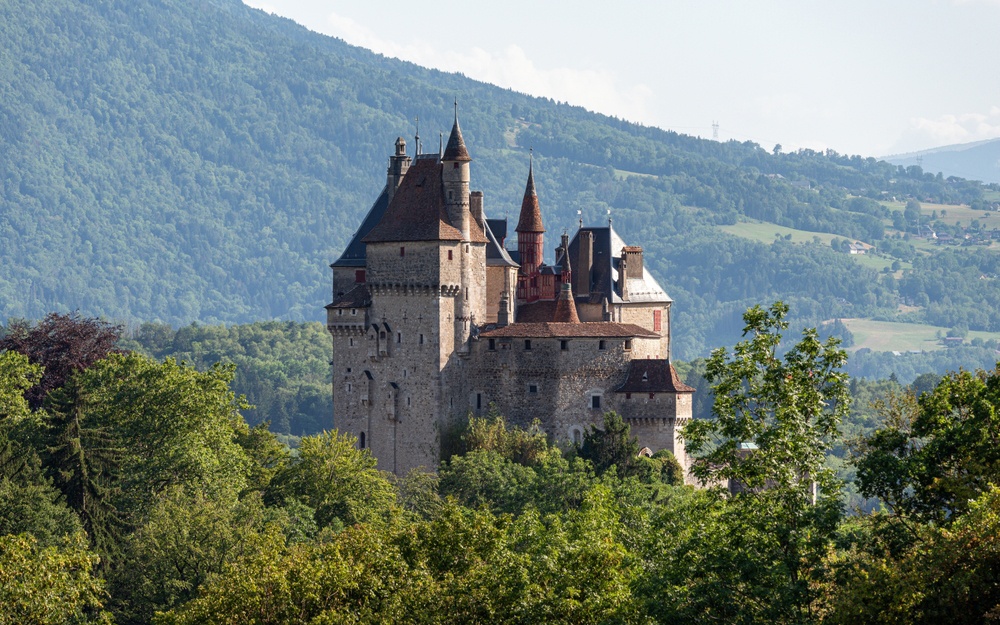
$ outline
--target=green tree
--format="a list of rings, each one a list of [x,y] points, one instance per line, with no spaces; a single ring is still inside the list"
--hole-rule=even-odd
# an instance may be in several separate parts
[[[386,473],[377,469],[375,460],[368,450],[357,450],[357,440],[349,434],[340,434],[336,430],[301,439],[298,459],[276,475],[266,493],[265,501],[272,505],[280,505],[291,497],[315,509],[315,522],[322,528],[341,525],[349,526],[357,523],[378,522],[390,518],[396,508],[396,492]]]
[[[767,603],[766,618],[776,622],[796,622],[807,619],[814,596],[811,586],[822,573],[822,561],[841,515],[840,487],[831,470],[825,467],[826,455],[838,434],[839,423],[850,407],[846,375],[840,371],[847,357],[834,338],[821,343],[815,329],[806,329],[801,340],[780,357],[778,353],[788,307],[779,301],[766,310],[758,306],[745,312],[744,340],[738,343],[731,354],[722,348],[713,352],[705,371],[714,388],[714,420],[693,421],[683,429],[688,451],[694,458],[692,473],[705,484],[725,481],[738,493],[731,505],[741,512],[735,518],[766,540],[759,544],[757,580],[773,593]],[[752,612],[762,606],[753,602],[743,606]]]
[[[0,536],[0,625],[63,625],[69,623],[111,623],[109,616],[102,608],[106,597],[101,580],[93,573],[98,558],[87,550],[85,537],[78,534],[61,546],[42,546],[29,534]]]
[[[636,438],[631,436],[630,426],[616,412],[610,411],[603,415],[603,429],[591,425],[585,434],[579,453],[581,457],[592,462],[599,476],[612,467],[617,467],[618,474],[624,476],[634,475],[639,469],[639,446]]]

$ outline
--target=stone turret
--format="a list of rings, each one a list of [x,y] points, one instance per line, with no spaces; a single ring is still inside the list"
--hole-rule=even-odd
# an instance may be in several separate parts
[[[461,132],[458,119],[456,102],[454,123],[447,145],[441,158],[442,164],[442,181],[446,211],[451,224],[462,233],[462,238],[465,242],[470,240],[470,164],[471,160]]]

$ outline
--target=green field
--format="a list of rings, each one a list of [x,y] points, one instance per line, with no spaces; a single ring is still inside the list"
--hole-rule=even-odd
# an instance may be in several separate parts
[[[821,244],[828,245],[833,238],[843,238],[836,235],[827,233],[818,233],[795,229],[768,223],[761,223],[741,222],[733,225],[718,226],[722,230],[730,234],[766,243],[772,243],[776,240],[777,236],[784,237],[791,235],[791,241],[797,243],[808,243],[815,242],[817,238]]]
[[[954,224],[959,223],[964,226],[969,226],[972,220],[977,219],[986,227],[1000,227],[1000,213],[975,210],[966,205],[949,205],[929,203],[921,203],[921,214],[930,217],[935,211],[938,219],[948,224]],[[881,204],[894,211],[903,211],[905,207],[905,202],[898,202],[882,201]]]
[[[942,337],[947,334],[948,328],[922,324],[876,321],[864,319],[843,319],[842,321],[854,335],[855,342],[849,351],[855,351],[862,348],[869,348],[875,351],[907,351],[914,350],[931,351],[945,348],[937,337],[939,332]],[[1000,340],[1000,333],[970,331],[965,341],[975,338]]]
[[[618,169],[614,169],[614,175],[617,180],[624,180],[630,177],[656,178],[657,176],[653,174],[635,172],[624,170]]]

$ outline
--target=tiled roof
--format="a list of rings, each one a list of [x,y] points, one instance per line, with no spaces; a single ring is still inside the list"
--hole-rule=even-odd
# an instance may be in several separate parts
[[[657,338],[657,335],[635,324],[624,324],[609,322],[563,323],[552,322],[530,323],[518,322],[509,325],[497,328],[489,324],[481,334],[482,337],[491,338],[630,338],[636,337],[643,338]]]
[[[554,315],[556,304],[556,300],[538,300],[534,302],[518,305],[516,312],[516,322],[532,323],[547,322],[552,320]]]
[[[637,359],[630,362],[628,373],[625,382],[614,392],[623,393],[634,393],[677,392],[686,393],[695,392],[694,388],[683,383],[680,379],[675,369],[668,360],[660,359]]]
[[[328,309],[364,308],[371,305],[371,293],[364,284],[360,284],[338,297],[330,304],[325,307]]]
[[[529,232],[538,233],[545,232],[540,212],[540,208],[533,178],[533,168],[529,165],[529,173],[516,232]]]
[[[457,115],[445,150],[441,160],[446,161],[470,161],[472,160],[466,147],[459,125]]]
[[[420,156],[409,168],[380,222],[361,240],[365,243],[411,241],[432,241],[437,240],[458,241],[462,240],[460,231],[450,224],[445,208],[441,179],[441,164],[436,159]],[[471,242],[486,243],[487,239],[477,221],[470,216],[470,238]]]
[[[571,291],[571,287],[569,283],[563,283],[561,287],[559,298],[557,299],[552,321],[556,323],[580,323],[574,299]]]

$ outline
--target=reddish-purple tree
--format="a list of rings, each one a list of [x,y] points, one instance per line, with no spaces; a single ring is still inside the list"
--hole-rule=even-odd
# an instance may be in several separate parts
[[[43,366],[44,372],[39,383],[24,393],[32,410],[41,407],[45,398],[52,390],[63,386],[74,371],[84,369],[113,352],[122,351],[115,348],[122,331],[122,327],[94,318],[83,318],[77,313],[65,314],[51,313],[45,319],[33,326],[24,322],[14,322],[8,328],[7,335],[0,339],[0,351],[7,350],[15,351],[26,355],[31,363]]]

